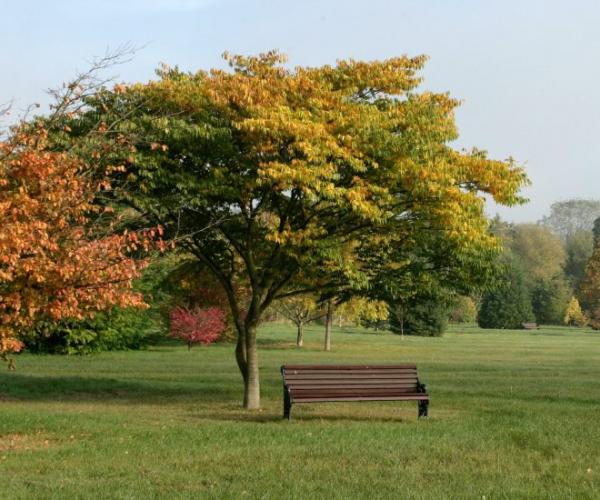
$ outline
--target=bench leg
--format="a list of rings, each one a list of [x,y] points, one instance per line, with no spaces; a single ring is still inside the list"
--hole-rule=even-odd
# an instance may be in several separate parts
[[[289,394],[286,388],[284,386],[283,393],[283,402],[284,406],[283,410],[283,418],[288,418],[286,419],[291,420],[291,402]]]
[[[425,400],[421,400],[423,401],[418,401],[418,416],[419,418],[424,417],[428,417],[428,409],[429,401]]]

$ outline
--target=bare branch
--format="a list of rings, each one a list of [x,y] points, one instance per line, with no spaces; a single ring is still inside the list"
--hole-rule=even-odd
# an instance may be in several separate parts
[[[124,44],[113,50],[107,49],[103,56],[93,58],[89,63],[90,67],[84,72],[78,74],[75,78],[59,87],[47,89],[47,93],[54,99],[55,104],[51,105],[51,113],[49,119],[50,124],[60,117],[68,113],[77,113],[85,107],[85,98],[94,94],[116,79],[116,76],[104,77],[100,74],[110,68],[130,62],[139,49],[129,44]]]

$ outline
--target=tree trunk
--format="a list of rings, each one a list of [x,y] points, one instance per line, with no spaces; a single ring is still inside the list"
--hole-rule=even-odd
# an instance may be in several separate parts
[[[296,344],[298,348],[303,346],[303,324],[304,323],[301,322],[297,323],[297,340]]]
[[[245,384],[247,380],[247,364],[246,343],[245,341],[246,337],[245,332],[240,328],[238,328],[238,334],[235,353],[236,357],[237,364]]]
[[[219,278],[227,294],[229,304],[237,334],[235,353],[236,361],[244,382],[244,388],[243,407],[247,409],[260,409],[260,388],[258,355],[256,337],[256,331],[261,314],[269,303],[264,303],[262,308],[258,306],[261,293],[253,293],[253,298],[248,309],[244,315],[239,308],[234,288],[231,282],[222,274],[215,272]],[[212,265],[213,272],[216,266]]]
[[[400,324],[401,341],[404,337],[404,321],[405,319],[404,310],[402,306],[396,306],[396,312],[395,310],[396,317],[398,320]]]
[[[246,375],[244,378],[244,408],[249,409],[260,409],[260,386],[259,375],[258,354],[256,340],[256,326],[246,326],[245,338],[246,356]]]
[[[403,310],[401,321],[401,340],[405,339],[404,338],[404,327],[405,319],[404,312]]]
[[[325,324],[325,341],[324,345],[325,351],[331,351],[331,330],[333,318],[333,308],[330,299],[327,303],[327,310]]]

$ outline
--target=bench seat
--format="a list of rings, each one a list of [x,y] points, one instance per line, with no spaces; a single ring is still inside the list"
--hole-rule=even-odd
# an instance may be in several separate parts
[[[419,381],[416,365],[411,364],[401,365],[285,365],[281,367],[284,395],[284,418],[291,419],[291,408],[294,403],[373,401],[417,401],[419,418],[427,416],[429,399],[425,385]]]

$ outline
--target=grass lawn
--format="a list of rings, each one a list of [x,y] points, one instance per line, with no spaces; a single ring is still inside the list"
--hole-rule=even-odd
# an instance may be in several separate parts
[[[242,386],[230,344],[188,350],[175,344],[138,352],[118,352],[82,357],[20,355],[17,372],[0,371],[0,497],[5,498],[372,498],[600,498],[600,334],[591,331],[548,327],[535,332],[483,331],[473,327],[455,327],[442,338],[429,339],[370,333],[358,329],[334,330],[334,351],[321,352],[322,328],[308,328],[303,349],[295,349],[292,327],[267,324],[260,333],[263,410],[249,413],[240,408]],[[294,406],[292,422],[282,421],[282,394],[279,367],[283,362],[346,363],[416,362],[431,395],[430,419],[418,421],[416,403],[333,403]]]

